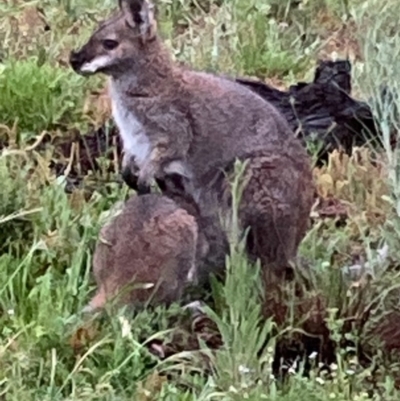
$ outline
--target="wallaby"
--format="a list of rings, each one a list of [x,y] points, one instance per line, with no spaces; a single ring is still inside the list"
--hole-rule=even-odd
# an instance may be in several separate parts
[[[313,188],[310,164],[306,151],[290,129],[285,119],[275,108],[252,91],[230,79],[181,67],[175,63],[158,35],[153,5],[147,0],[120,0],[119,9],[113,16],[101,24],[79,51],[71,52],[70,63],[75,71],[82,74],[104,73],[110,77],[110,92],[113,116],[122,137],[124,149],[123,176],[128,185],[134,185],[136,180],[129,180],[135,164],[138,168],[138,182],[139,192],[145,193],[152,178],[161,179],[169,174],[183,177],[185,191],[197,202],[203,215],[216,219],[216,209],[228,207],[222,200],[227,181],[219,178],[236,159],[249,159],[239,221],[244,230],[250,225],[248,248],[250,256],[261,258],[262,264],[277,272],[285,270],[296,255],[298,245],[306,231],[313,199]]]
[[[141,196],[134,195],[127,200],[121,209],[117,211],[101,229],[93,257],[93,271],[98,287],[97,293],[84,310],[87,312],[102,308],[108,300],[115,298],[120,303],[140,306],[146,303],[167,305],[175,301],[179,301],[187,284],[196,283],[196,255],[199,237],[198,228],[195,218],[169,198],[158,194],[149,194]]]

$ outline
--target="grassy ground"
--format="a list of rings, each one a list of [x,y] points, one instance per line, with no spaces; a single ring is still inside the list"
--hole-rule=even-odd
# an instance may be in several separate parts
[[[400,37],[397,26],[400,4],[397,0],[302,0],[159,0],[161,29],[177,59],[201,69],[261,77],[280,86],[311,77],[317,57],[349,56],[354,62],[355,94],[369,100],[379,119],[385,142],[385,151],[378,154],[368,149],[358,149],[351,158],[335,153],[327,166],[315,170],[315,178],[320,197],[339,199],[348,216],[345,225],[314,216],[314,224],[300,250],[310,266],[308,300],[323,298],[318,312],[334,344],[330,375],[319,369],[319,353],[306,356],[311,368],[306,378],[302,373],[304,361],[294,361],[284,382],[273,375],[272,362],[275,348],[282,338],[294,338],[305,329],[302,320],[306,314],[288,288],[285,313],[261,326],[257,271],[250,277],[245,259],[235,252],[227,263],[229,273],[225,286],[214,287],[215,305],[208,313],[220,331],[224,345],[215,353],[202,344],[201,351],[183,351],[161,361],[149,352],[148,344],[173,337],[171,321],[183,320],[178,307],[142,312],[133,316],[122,310],[85,322],[78,312],[87,302],[94,288],[90,272],[93,247],[105,212],[117,201],[126,198],[129,190],[116,184],[109,173],[88,200],[80,189],[67,196],[63,177],[56,178],[49,165],[55,150],[50,146],[38,151],[36,144],[45,135],[67,137],[101,123],[110,115],[102,78],[85,79],[74,74],[67,64],[69,51],[83,42],[97,22],[115,5],[113,0],[45,0],[39,1],[3,0],[0,4],[0,140],[4,148],[0,157],[0,270],[0,399],[12,401],[22,400],[264,400],[295,401],[316,400],[399,400],[395,384],[399,376],[396,361],[379,342],[381,333],[400,346],[396,328],[400,281],[398,270],[400,258],[400,192],[398,151],[389,147],[390,133],[397,133],[400,80]],[[362,265],[366,273],[349,280],[345,267]],[[381,83],[392,89],[392,99],[381,96]],[[365,352],[363,361],[356,350],[361,343]],[[316,303],[306,311],[313,315]]]

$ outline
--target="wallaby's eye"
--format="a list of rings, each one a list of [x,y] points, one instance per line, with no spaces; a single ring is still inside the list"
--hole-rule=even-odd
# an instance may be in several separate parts
[[[117,41],[109,39],[104,39],[102,43],[103,47],[107,50],[112,50],[116,48],[119,44]]]

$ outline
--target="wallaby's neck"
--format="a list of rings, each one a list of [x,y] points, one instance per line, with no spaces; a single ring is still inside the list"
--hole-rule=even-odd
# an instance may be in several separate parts
[[[158,95],[165,87],[171,85],[175,80],[179,70],[173,61],[168,49],[164,45],[158,37],[151,45],[151,49],[143,59],[136,66],[126,70],[122,73],[111,78],[114,89],[120,92],[122,91],[133,96],[143,96],[150,97]]]

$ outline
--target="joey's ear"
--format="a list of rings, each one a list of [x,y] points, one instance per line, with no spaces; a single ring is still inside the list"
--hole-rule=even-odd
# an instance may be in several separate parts
[[[125,17],[128,24],[132,29],[137,30],[140,35],[145,39],[150,39],[154,37],[156,33],[157,27],[155,16],[155,8],[153,4],[148,0],[119,0],[119,6]]]

